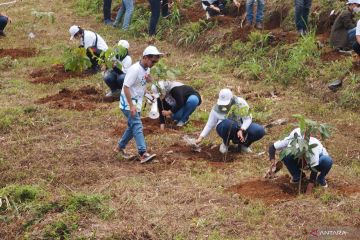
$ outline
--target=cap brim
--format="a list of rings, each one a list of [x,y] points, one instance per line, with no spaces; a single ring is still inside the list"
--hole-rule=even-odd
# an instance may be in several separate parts
[[[217,101],[217,105],[224,105],[224,106],[229,104],[231,100],[231,99],[226,101],[218,99]]]

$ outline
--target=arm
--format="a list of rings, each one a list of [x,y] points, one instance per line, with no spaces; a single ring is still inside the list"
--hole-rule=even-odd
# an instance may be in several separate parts
[[[360,35],[356,35],[356,40],[359,45],[360,43]]]
[[[200,135],[202,138],[206,137],[215,126],[216,126],[218,119],[216,112],[213,110],[212,110],[209,116],[209,118],[206,125]]]
[[[131,117],[134,117],[135,116],[137,111],[136,107],[133,103],[131,98],[131,94],[129,88],[129,87],[124,85],[124,91],[128,104],[129,104]]]

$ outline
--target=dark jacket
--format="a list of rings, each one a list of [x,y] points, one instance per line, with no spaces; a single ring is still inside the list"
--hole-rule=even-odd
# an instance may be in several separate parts
[[[353,14],[347,9],[341,12],[341,13],[336,19],[332,27],[330,37],[330,44],[335,48],[343,48],[350,47],[350,44],[348,40],[347,34],[348,30],[349,30],[356,27],[356,23],[353,19]]]

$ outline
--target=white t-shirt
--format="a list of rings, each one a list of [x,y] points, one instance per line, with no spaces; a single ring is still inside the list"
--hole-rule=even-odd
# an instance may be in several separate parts
[[[310,158],[310,166],[313,167],[319,165],[319,159],[320,155],[327,155],[328,157],[328,153],[319,140],[313,137],[310,137],[309,142],[310,146],[312,144],[316,144],[318,145],[314,148],[312,150],[313,153]],[[273,144],[276,150],[283,149],[289,146],[292,140],[295,139],[295,132],[301,138],[303,138],[301,134],[301,132],[300,128],[295,128],[290,134],[290,135],[282,140],[277,141]]]
[[[356,36],[360,36],[360,20],[358,20],[356,28]]]
[[[98,39],[97,41],[97,45],[96,47],[101,50],[105,51],[109,48],[108,47],[106,43],[102,37],[100,35],[93,32],[92,31],[84,30],[84,37],[80,39],[80,44],[84,46],[85,49],[95,46],[96,40],[96,34]]]
[[[140,62],[137,62],[134,64],[128,69],[125,77],[123,86],[126,86],[129,88],[132,100],[134,105],[136,105],[137,111],[141,112],[143,96],[144,96],[146,88],[146,83],[145,76],[149,74],[150,74],[150,68],[146,69],[142,66],[141,67]],[[119,107],[120,105],[120,109],[126,110],[130,110],[130,107],[127,101],[124,91],[124,87],[123,87],[121,93]]]
[[[115,58],[115,61],[119,63],[120,65],[121,63],[122,68],[123,69],[121,69],[123,73],[127,73],[128,69],[131,67],[132,61],[131,57],[128,55],[121,61]]]

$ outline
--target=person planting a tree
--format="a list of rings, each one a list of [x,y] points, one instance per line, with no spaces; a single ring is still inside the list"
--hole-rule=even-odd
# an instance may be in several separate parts
[[[69,32],[71,36],[70,40],[77,39],[81,40],[80,41],[80,47],[82,47],[86,49],[86,54],[90,60],[92,65],[91,67],[92,71],[97,72],[100,70],[99,63],[98,65],[98,60],[102,52],[107,50],[108,48],[107,44],[101,36],[94,32],[83,29],[79,26],[74,25],[70,27]]]
[[[238,149],[246,153],[252,152],[249,146],[254,142],[260,140],[265,135],[265,131],[263,127],[257,124],[252,122],[252,118],[249,112],[249,105],[243,98],[234,96],[230,89],[222,89],[219,94],[219,97],[216,104],[211,111],[207,123],[196,142],[198,145],[209,133],[216,125],[216,130],[219,136],[222,138],[223,142],[220,146],[219,151],[224,154],[228,151],[228,147],[231,140],[234,144],[238,144]]]
[[[282,155],[282,161],[286,166],[292,177],[289,183],[297,184],[306,178],[306,174],[301,170],[309,170],[311,171],[309,183],[306,190],[307,195],[311,192],[316,183],[321,186],[326,188],[328,185],[325,178],[332,166],[333,162],[325,148],[317,138],[311,137],[309,130],[306,134],[301,132],[300,128],[295,128],[290,134],[290,135],[282,140],[277,141],[269,146],[270,169],[273,169],[275,164],[275,156],[276,150],[282,150],[281,157]]]

